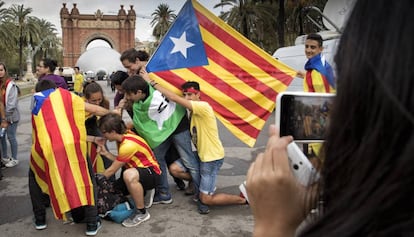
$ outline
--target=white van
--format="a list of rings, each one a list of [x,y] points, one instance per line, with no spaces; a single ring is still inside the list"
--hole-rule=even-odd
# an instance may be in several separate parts
[[[71,91],[73,91],[74,87],[74,82],[75,72],[73,68],[71,67],[56,67],[54,74],[59,75],[61,75],[65,80],[68,86],[68,89]],[[63,68],[63,72],[61,73],[59,69],[62,68]]]
[[[316,11],[320,13],[323,18],[324,29],[316,33],[320,34],[323,40],[323,48],[324,46],[323,54],[327,61],[332,65],[333,69],[335,66],[333,61],[342,31],[345,25],[347,19],[353,7],[355,0],[328,0],[323,11],[315,7],[308,7],[307,11]],[[278,49],[274,52],[273,56],[282,62],[296,70],[304,70],[304,66],[307,61],[304,50],[306,49],[304,45],[307,35],[301,35],[296,38],[294,46],[283,47]],[[295,78],[287,90],[294,91],[303,91],[302,83],[302,79]],[[307,15],[307,17],[311,20],[309,21],[316,22]]]

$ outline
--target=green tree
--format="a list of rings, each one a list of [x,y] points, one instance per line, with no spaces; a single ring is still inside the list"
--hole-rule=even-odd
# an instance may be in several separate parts
[[[177,17],[175,13],[174,15],[174,10],[171,10],[167,4],[163,3],[157,6],[157,8],[151,15],[153,18],[151,22],[151,26],[154,27],[152,35],[157,39],[157,42],[159,40],[165,35],[172,23],[175,19]]]
[[[8,12],[7,8],[2,8],[5,3],[4,1],[0,1],[0,46],[1,56],[0,60],[5,61],[6,58],[10,58],[11,54],[13,51],[15,47],[14,43],[12,43],[15,42],[13,39],[9,38],[14,35],[14,28],[7,20]]]
[[[29,44],[33,44],[34,42],[39,40],[39,27],[36,23],[36,19],[32,16],[28,16],[32,13],[32,8],[25,8],[23,4],[19,5],[13,4],[7,11],[6,19],[10,24],[14,24],[17,29],[18,54],[19,68],[20,75],[23,76],[23,49]]]
[[[44,19],[34,18],[39,29],[39,36],[36,41],[33,41],[32,49],[33,50],[33,65],[42,58],[47,57],[58,59],[61,57],[61,40],[57,36],[57,31],[55,25],[48,21]]]
[[[271,35],[273,39],[276,35],[276,31],[273,25],[275,24],[276,20],[274,16],[277,9],[275,5],[268,1],[246,0],[222,0],[220,3],[215,5],[214,8],[221,7],[231,8],[226,12],[222,12],[219,17],[234,28],[243,35],[267,51],[271,46],[269,45],[274,44],[272,40],[268,40],[268,35]]]

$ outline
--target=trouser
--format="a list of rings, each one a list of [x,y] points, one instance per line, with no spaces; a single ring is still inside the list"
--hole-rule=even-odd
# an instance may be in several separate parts
[[[189,131],[187,130],[174,134],[173,134],[162,143],[153,150],[156,158],[160,165],[160,169],[162,170],[160,182],[156,189],[156,193],[166,194],[170,194],[168,182],[168,171],[166,161],[166,156],[170,146],[174,145],[179,155],[182,160],[185,167],[187,167],[192,177],[193,182],[195,186],[195,190],[199,191],[198,190],[200,182],[200,163],[199,159],[195,156],[191,146],[191,136]]]
[[[43,193],[35,178],[33,171],[29,168],[29,190],[32,206],[33,213],[36,219],[44,220],[46,216],[46,208],[50,202],[48,194]],[[96,206],[91,206],[87,205],[89,206],[84,206],[76,208],[71,210],[73,219],[74,218],[75,222],[96,223],[98,216],[98,214]],[[94,189],[94,198],[96,203],[97,198],[96,183],[89,160],[88,158],[88,164],[93,185]]]

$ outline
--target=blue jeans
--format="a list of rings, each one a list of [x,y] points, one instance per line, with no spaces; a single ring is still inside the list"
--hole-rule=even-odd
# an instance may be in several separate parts
[[[189,130],[184,131],[176,134],[173,134],[169,137],[162,143],[153,150],[155,156],[159,163],[162,172],[160,182],[156,189],[157,195],[158,193],[170,195],[168,180],[168,171],[165,159],[168,150],[171,145],[175,146],[184,165],[189,171],[192,177],[196,190],[198,189],[200,182],[200,163],[199,158],[195,156],[191,146],[191,136]]]
[[[17,142],[16,135],[17,130],[18,122],[12,122],[14,123],[9,123],[9,125],[7,128],[5,136],[1,139],[2,154],[2,158],[7,158],[8,156],[6,136],[7,136],[7,140],[9,141],[11,149],[11,156],[13,159],[17,159],[17,154],[18,146]]]
[[[200,187],[200,192],[205,194],[210,195],[214,194],[216,187],[216,179],[218,172],[223,164],[224,160],[225,159],[214,160],[216,161],[206,162],[201,162],[200,167],[201,178]]]

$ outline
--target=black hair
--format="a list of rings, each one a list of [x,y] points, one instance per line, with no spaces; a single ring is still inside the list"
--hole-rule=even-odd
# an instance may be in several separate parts
[[[182,84],[181,88],[184,90],[189,88],[193,88],[199,91],[200,91],[200,87],[198,82],[192,81],[188,81],[186,82],[183,84]]]
[[[36,83],[35,87],[35,91],[38,92],[53,88],[57,88],[57,86],[54,81],[49,80],[47,79],[43,79],[45,80],[41,80]]]
[[[124,81],[129,77],[128,73],[119,70],[119,71],[114,72],[111,76],[111,81],[113,85],[121,85],[123,82]]]
[[[119,134],[125,134],[127,130],[126,126],[120,115],[113,113],[109,113],[103,116],[97,121],[98,127],[102,133],[106,132],[110,132],[114,131]]]
[[[122,85],[121,86],[125,93],[137,93],[139,89],[140,90],[141,90],[143,94],[149,95],[149,84],[139,75],[134,75],[129,77],[122,83]]]
[[[315,33],[311,33],[307,35],[306,40],[314,40],[318,42],[319,47],[322,47],[323,45],[323,40],[320,34]]]
[[[140,50],[137,51],[136,49],[132,48],[125,50],[121,55],[120,60],[121,62],[125,60],[127,60],[132,63],[135,63],[137,58],[141,61],[148,61],[149,57],[149,55],[146,51]]]
[[[101,103],[99,105],[104,108],[109,109],[110,105],[109,101],[104,95],[103,89],[102,88],[97,82],[94,81],[85,83],[83,91],[83,93],[86,99],[90,99],[91,94],[99,92],[102,94],[103,99]]]
[[[58,64],[57,65],[57,61],[49,58],[44,58],[40,61],[43,61],[44,68],[45,67],[49,68],[49,71],[53,74]]]

